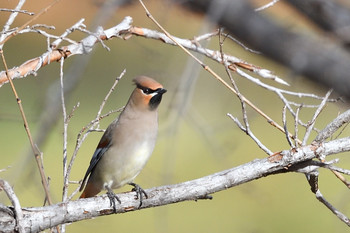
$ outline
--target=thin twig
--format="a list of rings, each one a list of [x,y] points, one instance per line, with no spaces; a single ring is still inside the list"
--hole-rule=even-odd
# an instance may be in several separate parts
[[[219,37],[219,41],[220,51],[225,69],[225,70],[231,81],[232,85],[236,92],[241,104],[242,113],[243,117],[243,121],[245,125],[245,127],[242,126],[237,118],[233,117],[231,114],[227,114],[236,124],[240,129],[253,139],[254,142],[264,151],[269,155],[273,154],[253,133],[250,129],[247,113],[246,109],[246,105],[242,95],[241,94],[233,78],[226,62],[224,59],[223,44],[225,40],[227,37],[222,38],[221,40],[221,36],[222,34],[220,29]]]
[[[197,61],[205,70],[211,74],[226,87],[232,91],[233,93],[237,95],[237,92],[218,75],[208,66],[202,62],[185,48],[184,47],[184,46],[177,42],[177,40],[164,29],[154,18],[149,11],[145,5],[142,0],[139,0],[139,1],[145,10],[146,12],[147,17],[149,17],[164,33],[167,37],[168,37],[178,46],[187,54]],[[283,132],[283,127],[280,126],[276,123],[269,117],[263,112],[259,109],[256,106],[243,96],[242,95],[242,100],[245,102],[261,115],[265,118],[272,124]]]
[[[298,131],[299,113],[300,111],[303,106],[302,103],[296,110],[294,120],[295,118],[294,125],[294,135],[293,140],[294,138],[295,147],[298,147],[299,145],[298,140],[299,142],[298,135]]]
[[[88,135],[91,131],[89,131],[97,128],[98,129],[99,128],[99,124],[100,120],[114,112],[119,111],[117,110],[113,110],[104,115],[101,116],[102,111],[105,105],[105,104],[113,91],[114,91],[115,87],[119,82],[119,81],[124,75],[126,71],[125,68],[122,72],[116,79],[109,91],[103,100],[101,104],[97,114],[94,120],[93,120],[79,132],[77,138],[76,145],[67,170],[67,175],[65,178],[68,182],[72,167],[75,159],[82,144],[85,140]],[[84,135],[83,133],[87,128],[89,130],[87,130]]]
[[[74,196],[79,192],[80,186],[80,182],[79,182],[75,184],[79,184],[76,188],[67,199],[67,201],[71,201]]]
[[[330,203],[325,199],[319,189],[318,189],[316,193],[315,193],[317,200],[318,200],[323,204],[335,215],[342,221],[348,225],[349,227],[350,225],[350,221],[348,217],[344,214],[342,213],[338,210]]]
[[[221,32],[222,35],[228,38],[243,48],[243,49],[252,53],[258,54],[262,54],[260,52],[252,49],[243,44],[243,43],[229,34],[228,34]],[[283,84],[286,84],[286,82],[283,82]]]
[[[0,172],[3,172],[9,169],[10,168],[12,167],[10,166],[5,167],[7,168],[0,169]]]
[[[0,38],[0,49],[2,49],[4,43],[14,36],[21,30],[23,29],[38,18],[43,14],[45,13],[52,7],[61,0],[54,0],[52,3],[42,10],[32,18],[20,27],[10,35],[5,38]],[[15,14],[19,14],[17,12],[13,12],[10,17]],[[24,1],[23,2],[23,3],[26,1],[21,0],[20,2]],[[9,29],[7,28],[6,28],[7,31]],[[12,22],[9,24],[12,24],[13,20]],[[10,20],[9,18],[9,20],[8,23]],[[5,27],[4,30],[5,31]],[[17,8],[16,9],[17,11]]]
[[[348,110],[338,116],[321,131],[316,137],[314,141],[315,142],[319,143],[323,142],[334,134],[339,128],[345,124],[350,122],[350,110]]]
[[[303,146],[305,146],[310,135],[316,120],[316,119],[319,115],[325,106],[327,102],[327,100],[332,92],[332,90],[331,90],[329,91],[328,91],[323,100],[320,104],[318,108],[316,110],[306,130],[302,143]]]
[[[67,120],[70,121],[70,120],[73,116],[75,111],[76,111],[77,107],[78,109],[80,105],[80,102],[79,102],[74,106],[73,107],[73,108],[70,113],[67,117]]]
[[[21,10],[21,9],[24,4],[26,0],[20,0],[17,5],[14,12],[12,13],[11,14],[8,19],[4,26],[2,31],[4,32],[9,30],[11,26],[18,14],[18,11]],[[6,37],[6,35],[4,34],[0,34],[0,49],[2,49],[3,45],[3,43],[1,43]]]
[[[98,112],[96,116],[96,119],[100,118],[102,111],[105,105],[105,104],[114,90],[116,86],[119,82],[121,78],[125,75],[126,71],[126,70],[125,68],[122,72],[116,79],[109,91],[106,95],[101,104]]]
[[[198,45],[198,42],[204,40],[208,40],[213,37],[217,35],[218,35],[219,31],[220,30],[215,30],[214,32],[206,33],[202,35],[198,36],[195,36],[193,40],[194,43]]]
[[[67,168],[67,151],[68,125],[68,120],[65,102],[64,92],[64,88],[63,75],[64,77],[63,70],[64,58],[62,57],[60,61],[60,82],[61,96],[61,100],[63,119],[63,178],[64,176],[63,184],[63,188],[62,201],[65,202],[67,198],[68,188]]]
[[[50,48],[55,49],[53,48],[57,48],[60,43],[70,34],[76,30],[81,27],[87,27],[82,23],[86,20],[83,18],[79,20],[79,21],[69,28],[65,30],[65,32],[58,37],[55,41],[51,43]]]
[[[69,38],[63,37],[63,38],[59,36],[53,35],[43,30],[31,27],[28,27],[18,32],[18,34],[33,33],[37,33],[44,36],[45,37],[50,41],[50,39],[54,39],[68,42],[72,44],[77,44],[79,43]],[[48,45],[48,49],[51,49],[55,46],[51,46],[52,43],[49,42]]]
[[[273,6],[275,4],[280,0],[274,0],[260,7],[255,9],[255,11],[261,11]]]
[[[349,218],[338,210],[330,203],[324,198],[319,188],[318,182],[319,174],[318,170],[315,170],[314,172],[308,173],[305,174],[308,181],[310,185],[311,189],[311,190],[315,195],[317,199],[318,200],[323,204],[335,215],[343,222],[349,226],[350,226],[350,222]],[[313,162],[315,161],[310,161]]]
[[[325,164],[327,165],[322,166],[331,170],[338,171],[336,172],[342,173],[346,175],[350,175],[350,171],[349,169],[345,169],[337,167],[333,165],[331,165]],[[346,185],[349,186],[349,183]]]
[[[288,135],[290,135],[288,131],[286,116],[286,108],[287,110],[286,104],[283,108],[282,115],[282,120],[284,128],[287,141],[292,148],[294,148],[295,147],[292,141],[290,136]]]
[[[22,78],[27,76],[36,72],[41,68],[49,64],[54,61],[59,61],[62,57],[67,58],[74,55],[90,53],[92,51],[93,47],[99,40],[94,36],[89,35],[77,44],[72,44],[55,49],[51,52],[47,51],[40,56],[29,60],[25,62],[19,66],[13,68],[8,72],[12,78]],[[121,34],[126,33],[130,29],[132,21],[132,17],[126,16],[122,22],[115,26],[104,31],[98,31],[100,36],[100,40],[105,40],[110,39],[114,37],[120,37]],[[4,71],[0,71],[0,87],[4,84],[9,82],[6,75]]]
[[[347,122],[337,135],[335,135],[334,139],[336,139],[340,137],[340,136],[349,125],[349,122]]]
[[[43,169],[43,164],[40,155],[37,150],[32,138],[31,132],[27,120],[22,104],[22,102],[18,95],[14,85],[12,81],[12,79],[9,75],[7,65],[4,54],[3,55],[3,50],[0,50],[1,57],[3,62],[8,80],[10,84],[16,100],[21,114],[22,119],[24,123],[24,127],[26,132],[33,152],[39,171],[42,183],[48,202],[51,206],[52,202],[50,195],[47,181],[46,176]]]
[[[331,169],[332,173],[345,185],[349,190],[350,188],[350,182],[346,180],[346,179],[339,171],[335,169]]]
[[[103,32],[103,28],[102,27],[98,27],[97,29],[97,33],[94,33],[89,31],[84,28],[79,27],[79,28],[76,29],[79,30],[89,35],[96,37],[96,38],[100,43],[103,47],[104,48],[108,51],[110,51],[110,49],[103,41],[100,37],[99,35]]]
[[[139,0],[140,3],[145,10],[147,17],[149,17],[161,30],[171,41],[181,48],[184,52],[190,56],[200,64],[203,68],[205,70],[208,72],[216,79],[220,82],[232,92],[236,95],[237,95],[237,93],[233,87],[232,87],[227,83],[217,74],[208,66],[202,62],[190,52],[180,43],[179,44],[178,39],[176,39],[161,26],[158,22],[151,14],[145,5],[142,0]],[[260,109],[256,106],[250,101],[242,95],[242,100],[264,118],[266,119],[268,123],[284,133],[284,130],[282,126],[281,126],[277,123]],[[293,93],[285,91],[286,93],[291,94]],[[235,70],[238,72],[239,68]],[[144,33],[140,33],[141,36]],[[217,56],[221,58],[221,55]],[[240,73],[244,73],[242,70]],[[300,96],[300,92],[299,94],[295,94]],[[291,138],[294,135],[290,135]],[[220,58],[219,60],[222,62]]]
[[[35,14],[33,12],[29,12],[26,10],[18,10],[12,9],[0,8],[0,11],[9,12],[15,13],[14,12],[20,13],[27,14],[31,16]]]
[[[6,194],[10,200],[14,208],[15,216],[17,226],[17,231],[21,233],[24,233],[25,231],[23,224],[22,226],[23,214],[19,200],[13,190],[9,183],[7,181],[0,179],[0,189],[4,190]]]
[[[261,143],[259,139],[250,131],[246,131],[248,130],[240,123],[238,119],[233,116],[229,113],[227,113],[227,116],[231,118],[236,124],[239,128],[249,136],[253,139],[252,140],[256,142],[256,143],[266,154],[271,155],[274,153],[268,149],[265,145]]]

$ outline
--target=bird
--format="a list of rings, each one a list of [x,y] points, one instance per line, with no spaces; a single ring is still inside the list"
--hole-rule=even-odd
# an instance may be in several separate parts
[[[143,168],[150,157],[155,146],[158,129],[158,107],[162,99],[163,94],[167,92],[160,83],[149,77],[145,76],[138,76],[132,80],[136,86],[122,112],[106,129],[97,146],[84,177],[79,191],[84,190],[79,198],[86,198],[95,196],[103,190],[107,190],[107,195],[115,212],[116,210],[115,198],[121,204],[120,200],[113,190],[120,188],[127,184],[134,186],[132,190],[136,192],[136,198],[140,200],[139,208],[141,207],[143,198],[142,194],[148,199],[147,193],[138,185],[133,181]]]

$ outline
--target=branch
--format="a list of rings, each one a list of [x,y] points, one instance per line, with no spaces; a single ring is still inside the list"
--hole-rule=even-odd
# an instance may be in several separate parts
[[[207,17],[211,19],[213,23],[219,25],[227,30],[233,35],[254,49],[259,51],[263,54],[288,67],[298,75],[305,76],[329,88],[330,87],[339,93],[349,98],[349,92],[350,80],[345,78],[350,71],[350,57],[348,51],[339,43],[332,40],[327,40],[327,36],[320,36],[316,39],[302,33],[298,33],[285,27],[275,22],[265,15],[256,12],[253,8],[250,1],[240,0],[228,1],[200,0],[182,1],[182,2],[197,10],[207,14]],[[338,1],[311,1],[316,4],[314,5],[309,1],[300,1],[309,9],[312,4],[314,13],[325,21],[330,22],[329,18],[324,16],[329,12],[332,11],[330,2],[340,2]],[[348,30],[349,9],[343,3],[342,12],[333,12],[338,18],[344,20],[340,23],[344,28],[337,28]],[[215,5],[216,11],[210,11],[210,7]],[[348,12],[344,15],[344,11]],[[323,2],[322,4],[317,2]],[[331,74],[332,78],[329,78]]]
[[[93,120],[89,122],[87,126],[83,127],[83,128],[78,134],[76,143],[75,148],[73,152],[67,169],[64,173],[63,202],[64,200],[64,202],[71,199],[73,196],[72,194],[67,200],[68,189],[69,179],[70,175],[75,159],[82,144],[85,140],[89,134],[90,132],[94,131],[99,130],[99,126],[100,120],[101,120],[106,117],[115,112],[121,111],[124,108],[121,108],[117,110],[113,110],[109,112],[104,115],[101,115],[104,107],[107,101],[114,90],[119,81],[124,75],[126,72],[125,68],[121,73],[115,80],[113,84],[103,100],[96,116]],[[67,166],[67,161],[65,158],[64,162],[64,166]],[[67,138],[64,138],[65,143],[67,143]],[[78,192],[79,188],[75,190]]]
[[[12,91],[16,100],[24,125],[25,130],[27,134],[36,163],[38,167],[42,184],[45,192],[46,198],[49,204],[51,205],[52,203],[49,190],[48,185],[47,179],[44,170],[43,163],[41,155],[41,153],[38,148],[35,144],[32,137],[30,128],[23,107],[22,102],[17,92],[8,70],[7,65],[4,54],[2,49],[0,49],[0,51],[1,59],[4,65],[5,69],[5,74],[7,79],[10,83]]]
[[[14,207],[14,212],[16,219],[16,225],[15,230],[21,233],[24,232],[24,228],[22,224],[23,217],[23,213],[21,208],[20,203],[12,188],[9,184],[9,183],[4,180],[1,180],[0,178],[0,191],[3,189]],[[1,223],[0,226],[2,225]]]
[[[325,141],[327,139],[333,135],[340,127],[349,122],[350,122],[350,110],[347,110],[347,111],[341,114],[337,117],[320,132],[319,133],[316,137],[314,141],[318,143]]]
[[[292,150],[286,150],[276,154],[274,158],[271,157],[262,159],[258,159],[242,165],[201,178],[177,184],[153,188],[146,190],[149,198],[143,201],[142,209],[166,205],[190,200],[211,199],[209,195],[221,191],[264,177],[281,172],[289,172],[288,168],[299,163],[322,156],[340,153],[346,151],[350,151],[350,137],[346,137],[317,145],[309,145],[298,149],[298,151]],[[59,203],[55,205],[35,208],[23,208],[23,220],[22,222],[26,232],[34,232],[56,226],[60,224],[75,222],[100,216],[113,214],[113,209],[110,205],[110,201],[106,195],[96,197],[76,200],[65,203]],[[138,210],[139,201],[135,199],[134,192],[118,193],[121,203],[117,208],[116,213],[123,213]],[[9,224],[13,229],[15,226],[15,218]],[[8,233],[11,230],[6,229]]]
[[[107,40],[113,37],[119,37],[126,31],[130,29],[132,21],[131,17],[127,16],[121,23],[109,29],[103,31],[101,27],[95,35],[90,35],[81,41],[77,44],[71,44],[67,46],[64,46],[58,49],[54,49],[46,52],[40,56],[27,61],[18,67],[15,67],[9,70],[9,75],[12,79],[17,78],[22,78],[27,76],[31,74],[35,74],[39,69],[53,62],[58,61],[62,58],[67,58],[73,56],[73,55],[84,54],[91,52],[94,45],[102,40]],[[5,70],[0,73],[0,87],[4,84],[8,82]]]

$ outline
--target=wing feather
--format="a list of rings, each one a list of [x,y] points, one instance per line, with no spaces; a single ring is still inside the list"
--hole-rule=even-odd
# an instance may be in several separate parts
[[[93,171],[97,164],[100,160],[106,151],[110,148],[112,144],[112,140],[111,139],[113,135],[113,130],[116,126],[117,120],[114,120],[108,127],[102,137],[91,159],[90,164],[86,172],[80,188],[79,191],[82,191],[89,176]]]

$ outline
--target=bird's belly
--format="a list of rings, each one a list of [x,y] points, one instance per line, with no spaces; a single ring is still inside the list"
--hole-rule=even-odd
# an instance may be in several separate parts
[[[104,162],[109,164],[102,167],[109,167],[110,171],[106,172],[105,170],[103,173],[106,174],[104,178],[105,183],[113,189],[116,189],[121,187],[128,183],[132,182],[140,172],[143,168],[148,160],[154,148],[154,144],[145,142],[140,145],[129,151],[130,152],[121,155],[119,149],[113,150],[109,150],[108,153],[109,154]]]

